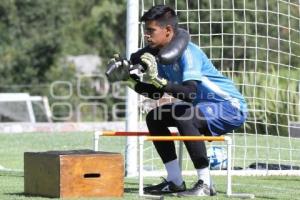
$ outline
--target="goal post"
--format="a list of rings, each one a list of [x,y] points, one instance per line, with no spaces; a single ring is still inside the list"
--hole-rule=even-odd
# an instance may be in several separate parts
[[[129,60],[131,54],[138,50],[139,30],[138,32],[139,24],[139,2],[134,0],[127,0],[127,12],[126,35],[126,56]],[[136,105],[138,104],[138,96],[131,88],[127,87],[126,94],[127,92],[126,105],[126,131],[136,131],[138,127],[137,122],[138,124],[138,109]],[[125,163],[126,169],[126,176],[137,176],[137,165],[138,161],[137,154],[137,139],[132,137],[127,137],[126,144],[126,159]]]

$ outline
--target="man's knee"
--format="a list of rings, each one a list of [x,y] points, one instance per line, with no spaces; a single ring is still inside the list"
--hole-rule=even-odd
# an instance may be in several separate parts
[[[157,116],[157,109],[155,109],[151,110],[146,116],[146,120],[145,118],[147,126],[150,132],[154,130],[160,129],[163,124],[162,125],[162,120],[158,119]]]
[[[207,128],[207,123],[204,117],[200,111],[195,107],[194,107],[190,106],[192,107],[187,107],[183,110],[179,110],[179,112],[175,113],[174,119],[178,128],[182,130],[188,130],[186,131],[182,131],[181,135],[197,135],[199,134],[198,131],[203,134],[206,132]],[[194,133],[190,133],[193,129]]]
[[[194,116],[195,113],[192,111],[194,111],[192,107],[187,107],[183,108],[175,109],[172,113],[174,121],[175,119],[176,124],[183,127],[189,124],[190,123],[192,123]]]
[[[154,112],[155,109],[151,110],[146,116],[146,121],[147,125],[153,123],[154,120],[155,122],[155,110]]]

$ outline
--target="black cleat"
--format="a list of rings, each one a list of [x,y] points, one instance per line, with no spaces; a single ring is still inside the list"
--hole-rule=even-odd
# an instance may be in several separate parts
[[[168,182],[166,179],[163,178],[163,182],[157,185],[149,186],[144,188],[144,193],[151,194],[159,195],[164,194],[175,193],[182,192],[186,190],[186,186],[184,180],[183,183],[179,186],[176,185],[171,181]]]
[[[195,184],[191,189],[187,189],[186,191],[178,193],[178,196],[182,197],[183,196],[215,196],[217,194],[216,191],[215,187],[213,185],[210,187],[206,184],[204,184],[202,180],[198,180]]]

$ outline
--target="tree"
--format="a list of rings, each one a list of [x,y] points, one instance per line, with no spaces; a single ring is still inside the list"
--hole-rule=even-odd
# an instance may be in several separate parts
[[[59,70],[61,59],[67,55],[92,54],[98,54],[102,57],[106,58],[117,52],[121,52],[124,50],[125,32],[125,0],[120,0],[112,2],[108,0],[91,0],[87,1],[75,0],[58,1],[56,0],[13,0],[2,2],[0,6],[0,34],[1,38],[0,43],[0,73],[2,76],[0,80],[0,91],[19,92],[29,92],[40,95],[50,91],[38,87],[53,81],[50,72]],[[61,77],[68,79],[74,79],[75,75],[72,77],[63,77],[63,72]],[[12,89],[11,85],[19,86]],[[56,70],[49,70],[52,68],[59,68]],[[30,87],[21,87],[22,85]]]

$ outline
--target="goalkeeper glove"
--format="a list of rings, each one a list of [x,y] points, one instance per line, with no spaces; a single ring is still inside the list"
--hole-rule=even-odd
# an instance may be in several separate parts
[[[125,60],[127,59],[123,59],[117,54],[115,54],[113,58],[109,61],[106,74],[107,77],[110,82],[122,81],[126,81],[127,86],[133,89],[134,89],[138,81],[140,81],[140,77],[139,76],[135,74],[131,74],[130,71],[138,67],[136,66],[131,66],[130,61]]]
[[[112,59],[108,62],[107,69],[106,73],[105,73],[107,77],[110,82],[122,81],[126,81],[129,79],[130,63],[130,62],[125,59],[122,59],[119,54],[115,54]]]
[[[143,82],[149,83],[160,89],[161,88],[167,85],[167,80],[158,76],[157,63],[155,58],[152,54],[148,53],[144,53],[141,57],[141,60],[142,62],[145,66],[146,67],[145,72],[143,76]]]

